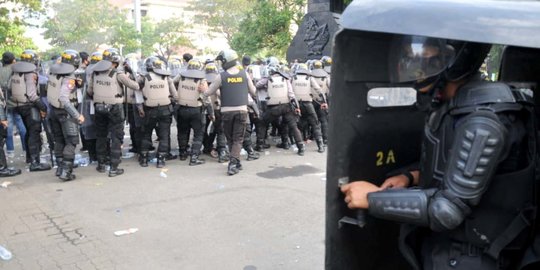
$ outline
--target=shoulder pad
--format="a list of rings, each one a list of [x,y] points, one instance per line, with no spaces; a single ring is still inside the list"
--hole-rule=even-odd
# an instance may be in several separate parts
[[[314,77],[319,78],[326,78],[328,75],[328,73],[322,69],[315,69],[311,71],[311,75]]]
[[[197,79],[201,79],[205,78],[206,75],[204,71],[200,70],[185,70],[180,72],[180,75],[183,77]]]
[[[37,68],[34,64],[26,62],[17,62],[12,65],[12,71],[16,73],[24,73],[35,72]]]
[[[105,60],[101,60],[93,66],[93,71],[100,72],[101,72],[109,70],[112,66],[112,62]]]
[[[51,66],[50,71],[51,74],[60,75],[70,74],[74,72],[75,71],[75,67],[73,65],[64,63],[56,63]]]
[[[511,88],[507,84],[495,82],[477,81],[468,83],[463,86],[456,92],[456,96],[452,99],[453,103],[451,107],[458,108],[479,105],[483,105],[499,103],[516,103],[516,100],[513,95]]]

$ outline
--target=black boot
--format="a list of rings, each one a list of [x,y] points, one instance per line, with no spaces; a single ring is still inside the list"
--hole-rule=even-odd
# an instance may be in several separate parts
[[[282,139],[282,142],[280,144],[276,145],[276,147],[285,149],[286,150],[290,149],[290,144],[288,138],[286,139]]]
[[[159,153],[157,157],[156,167],[159,168],[161,168],[165,167],[166,163],[165,164],[165,159],[166,153]]]
[[[21,174],[21,170],[19,169],[15,169],[9,168],[6,166],[4,166],[0,168],[0,177],[8,177],[15,176]]]
[[[102,160],[98,160],[98,164],[96,168],[97,171],[101,173],[107,172],[106,171],[106,166],[104,161]]]
[[[228,169],[227,174],[230,176],[237,174],[240,171],[237,168],[237,159],[231,157],[228,165]]]
[[[257,142],[256,146],[254,148],[255,151],[259,152],[263,152],[264,151],[263,147],[264,148],[262,143]]]
[[[243,170],[243,167],[240,160],[237,160],[236,167],[236,169],[240,170],[238,171]]]
[[[181,150],[183,149],[179,150],[179,159],[183,161],[186,160],[187,160],[188,156],[188,154],[186,150],[185,149]]]
[[[178,156],[173,154],[173,153],[170,152],[165,155],[165,160],[174,160],[174,159],[178,158]]]
[[[318,151],[320,153],[324,153],[325,151],[325,147],[323,142],[322,139],[318,139],[317,141]]]
[[[110,177],[114,177],[120,175],[124,173],[124,169],[118,168],[118,164],[114,165],[111,165],[108,175]]]
[[[148,154],[146,151],[145,153],[141,153],[139,157],[139,163],[141,167],[148,167]]]
[[[256,160],[259,159],[260,155],[254,151],[255,150],[250,147],[247,149],[246,150],[248,154],[247,158],[247,162],[248,161]]]
[[[200,165],[205,163],[205,160],[203,159],[199,159],[199,155],[195,154],[192,154],[191,156],[189,165],[192,166]]]
[[[299,143],[298,145],[297,143],[298,150],[297,154],[300,156],[304,156],[305,149],[305,145],[303,143]]]
[[[38,171],[44,171],[52,169],[50,168],[52,167],[48,164],[44,163],[40,163],[40,159],[38,155],[37,157],[34,158],[29,167],[29,169],[31,172]]]
[[[73,169],[73,162],[71,161],[64,161],[62,165],[62,172],[60,176],[58,177],[62,180],[66,181],[70,181],[76,179],[76,176],[72,173]]]
[[[229,161],[229,158],[227,152],[224,150],[220,150],[218,154],[218,161],[219,163],[223,163]]]
[[[59,177],[61,175],[62,171],[63,158],[56,158],[57,170],[56,168],[55,176]]]

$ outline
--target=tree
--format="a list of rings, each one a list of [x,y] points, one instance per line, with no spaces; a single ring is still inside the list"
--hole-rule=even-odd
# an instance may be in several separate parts
[[[267,56],[272,55],[280,57],[284,56],[292,38],[289,29],[293,15],[289,9],[281,10],[271,1],[263,1],[259,0],[257,6],[242,22],[240,26],[239,32],[234,35],[231,43],[231,47],[241,53],[252,55],[266,54],[260,56]]]
[[[41,2],[40,0],[18,0],[16,1],[0,0],[0,53],[7,51],[13,52],[16,55],[20,54],[25,49],[34,49],[35,47],[31,39],[24,37],[23,35],[25,28],[24,16],[37,16],[42,11]]]
[[[134,29],[129,33],[137,35],[134,26],[126,22],[126,13],[117,8],[112,8],[110,4],[105,0],[62,0],[52,5],[55,15],[47,20],[43,26],[46,28],[45,37],[51,39],[51,44],[58,47],[90,52],[95,50],[101,44],[110,44],[115,43],[121,46],[120,41],[125,42],[127,40],[120,40],[116,37],[119,31],[126,31],[130,27]]]
[[[233,36],[239,29],[240,23],[246,16],[246,14],[254,8],[255,1],[245,0],[193,0],[189,2],[188,10],[194,11],[198,13],[197,19],[200,19],[202,24],[208,26],[211,31],[223,34],[229,43],[231,43]]]

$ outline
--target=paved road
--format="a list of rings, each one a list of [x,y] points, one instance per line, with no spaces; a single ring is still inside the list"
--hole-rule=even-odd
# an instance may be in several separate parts
[[[126,172],[122,177],[110,178],[95,171],[95,165],[76,169],[77,180],[64,183],[52,175],[53,171],[34,173],[24,172],[18,177],[0,179],[0,183],[6,181],[13,182],[6,188],[0,188],[0,243],[13,253],[13,260],[0,262],[0,269],[131,269],[214,269],[227,270],[324,269],[324,200],[326,154],[316,153],[316,143],[310,143],[304,157],[297,156],[293,150],[286,151],[273,147],[257,161],[243,162],[245,168],[240,174],[233,177],[226,176],[226,166],[207,156],[207,164],[191,168],[186,161],[169,161],[164,172],[154,167],[140,168],[133,157],[122,162]],[[118,237],[113,234],[117,230],[137,228],[135,233]],[[25,166],[15,157],[13,165]]]

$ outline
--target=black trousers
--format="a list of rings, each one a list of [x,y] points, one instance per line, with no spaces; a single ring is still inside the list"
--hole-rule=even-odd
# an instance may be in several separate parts
[[[95,104],[95,120],[97,137],[96,144],[98,162],[105,163],[107,158],[107,145],[109,141],[108,135],[110,134],[110,160],[112,166],[117,166],[121,161],[121,157],[122,153],[121,150],[124,134],[124,126],[125,116],[123,106],[123,104],[106,105],[104,104]]]
[[[312,102],[300,102],[301,115],[301,120],[305,120],[311,128],[314,139],[318,141],[323,139],[322,138],[321,125],[318,119],[318,117]],[[303,127],[306,128],[308,127]]]
[[[158,153],[164,155],[168,153],[170,144],[170,126],[172,122],[173,106],[171,105],[165,105],[167,106],[151,107],[144,106],[145,115],[144,120],[144,130],[142,142],[141,147],[141,153],[147,153],[152,145],[152,131],[156,128],[159,141]]]
[[[224,133],[226,137],[231,157],[240,160],[240,153],[243,143],[244,138],[244,134],[246,130],[248,115],[246,111],[231,111],[229,112],[222,112],[222,120]]]
[[[295,140],[297,144],[302,143],[302,138],[299,130],[297,124],[297,118],[290,106],[290,104],[281,104],[277,105],[269,105],[263,117],[263,121],[266,123],[270,123],[282,117],[282,124],[287,126],[290,132],[292,132]],[[267,132],[267,125],[261,125],[257,132],[258,132],[257,139],[263,138]],[[288,132],[282,128],[280,131],[281,133],[281,138],[283,139],[288,137]],[[263,142],[259,141],[256,143],[262,144]]]
[[[203,141],[203,145],[205,150],[209,150],[213,148],[214,139],[216,141],[216,149],[219,151],[225,150],[227,145],[227,141],[225,135],[223,131],[222,119],[222,115],[220,110],[214,111],[215,119],[213,126],[213,132],[204,132]],[[204,131],[208,129],[210,122],[208,118],[207,119]]]
[[[142,120],[143,120],[139,115],[138,111],[135,106],[137,106],[133,104],[128,104],[128,117],[129,129],[130,137],[132,142],[132,146],[135,151],[135,152],[139,152],[141,146],[143,134]]]
[[[314,100],[313,105],[317,114],[318,120],[320,121],[321,127],[321,131],[323,140],[325,141],[329,138],[327,137],[328,131],[328,111],[326,110],[321,109],[320,103],[319,103],[315,101]]]
[[[50,124],[53,134],[55,142],[54,152],[57,159],[62,158],[68,162],[73,162],[75,157],[75,151],[76,147],[79,142],[79,127],[78,120],[73,118],[63,109],[52,108],[50,112],[48,120]]]
[[[0,125],[0,170],[8,167],[5,153],[4,148],[7,136],[7,128],[6,128],[2,125]]]
[[[38,108],[32,105],[26,105],[22,106],[14,107],[14,112],[19,113],[21,116],[24,125],[27,131],[24,139],[27,147],[27,156],[33,161],[39,160],[39,155],[41,151],[41,146],[42,144],[40,135],[42,130],[41,125],[41,119],[40,114]]]
[[[194,107],[180,106],[177,111],[177,127],[178,131],[177,133],[178,145],[181,152],[187,150],[189,139],[190,130],[193,129],[193,141],[191,149],[191,153],[195,155],[199,155],[202,147],[204,127],[206,123],[206,116],[205,118],[203,107]]]
[[[253,131],[253,123],[258,120],[258,119],[255,114],[250,112],[248,115],[246,126],[246,130],[244,134],[243,147],[247,152],[252,151],[252,147],[253,143],[251,138]]]

